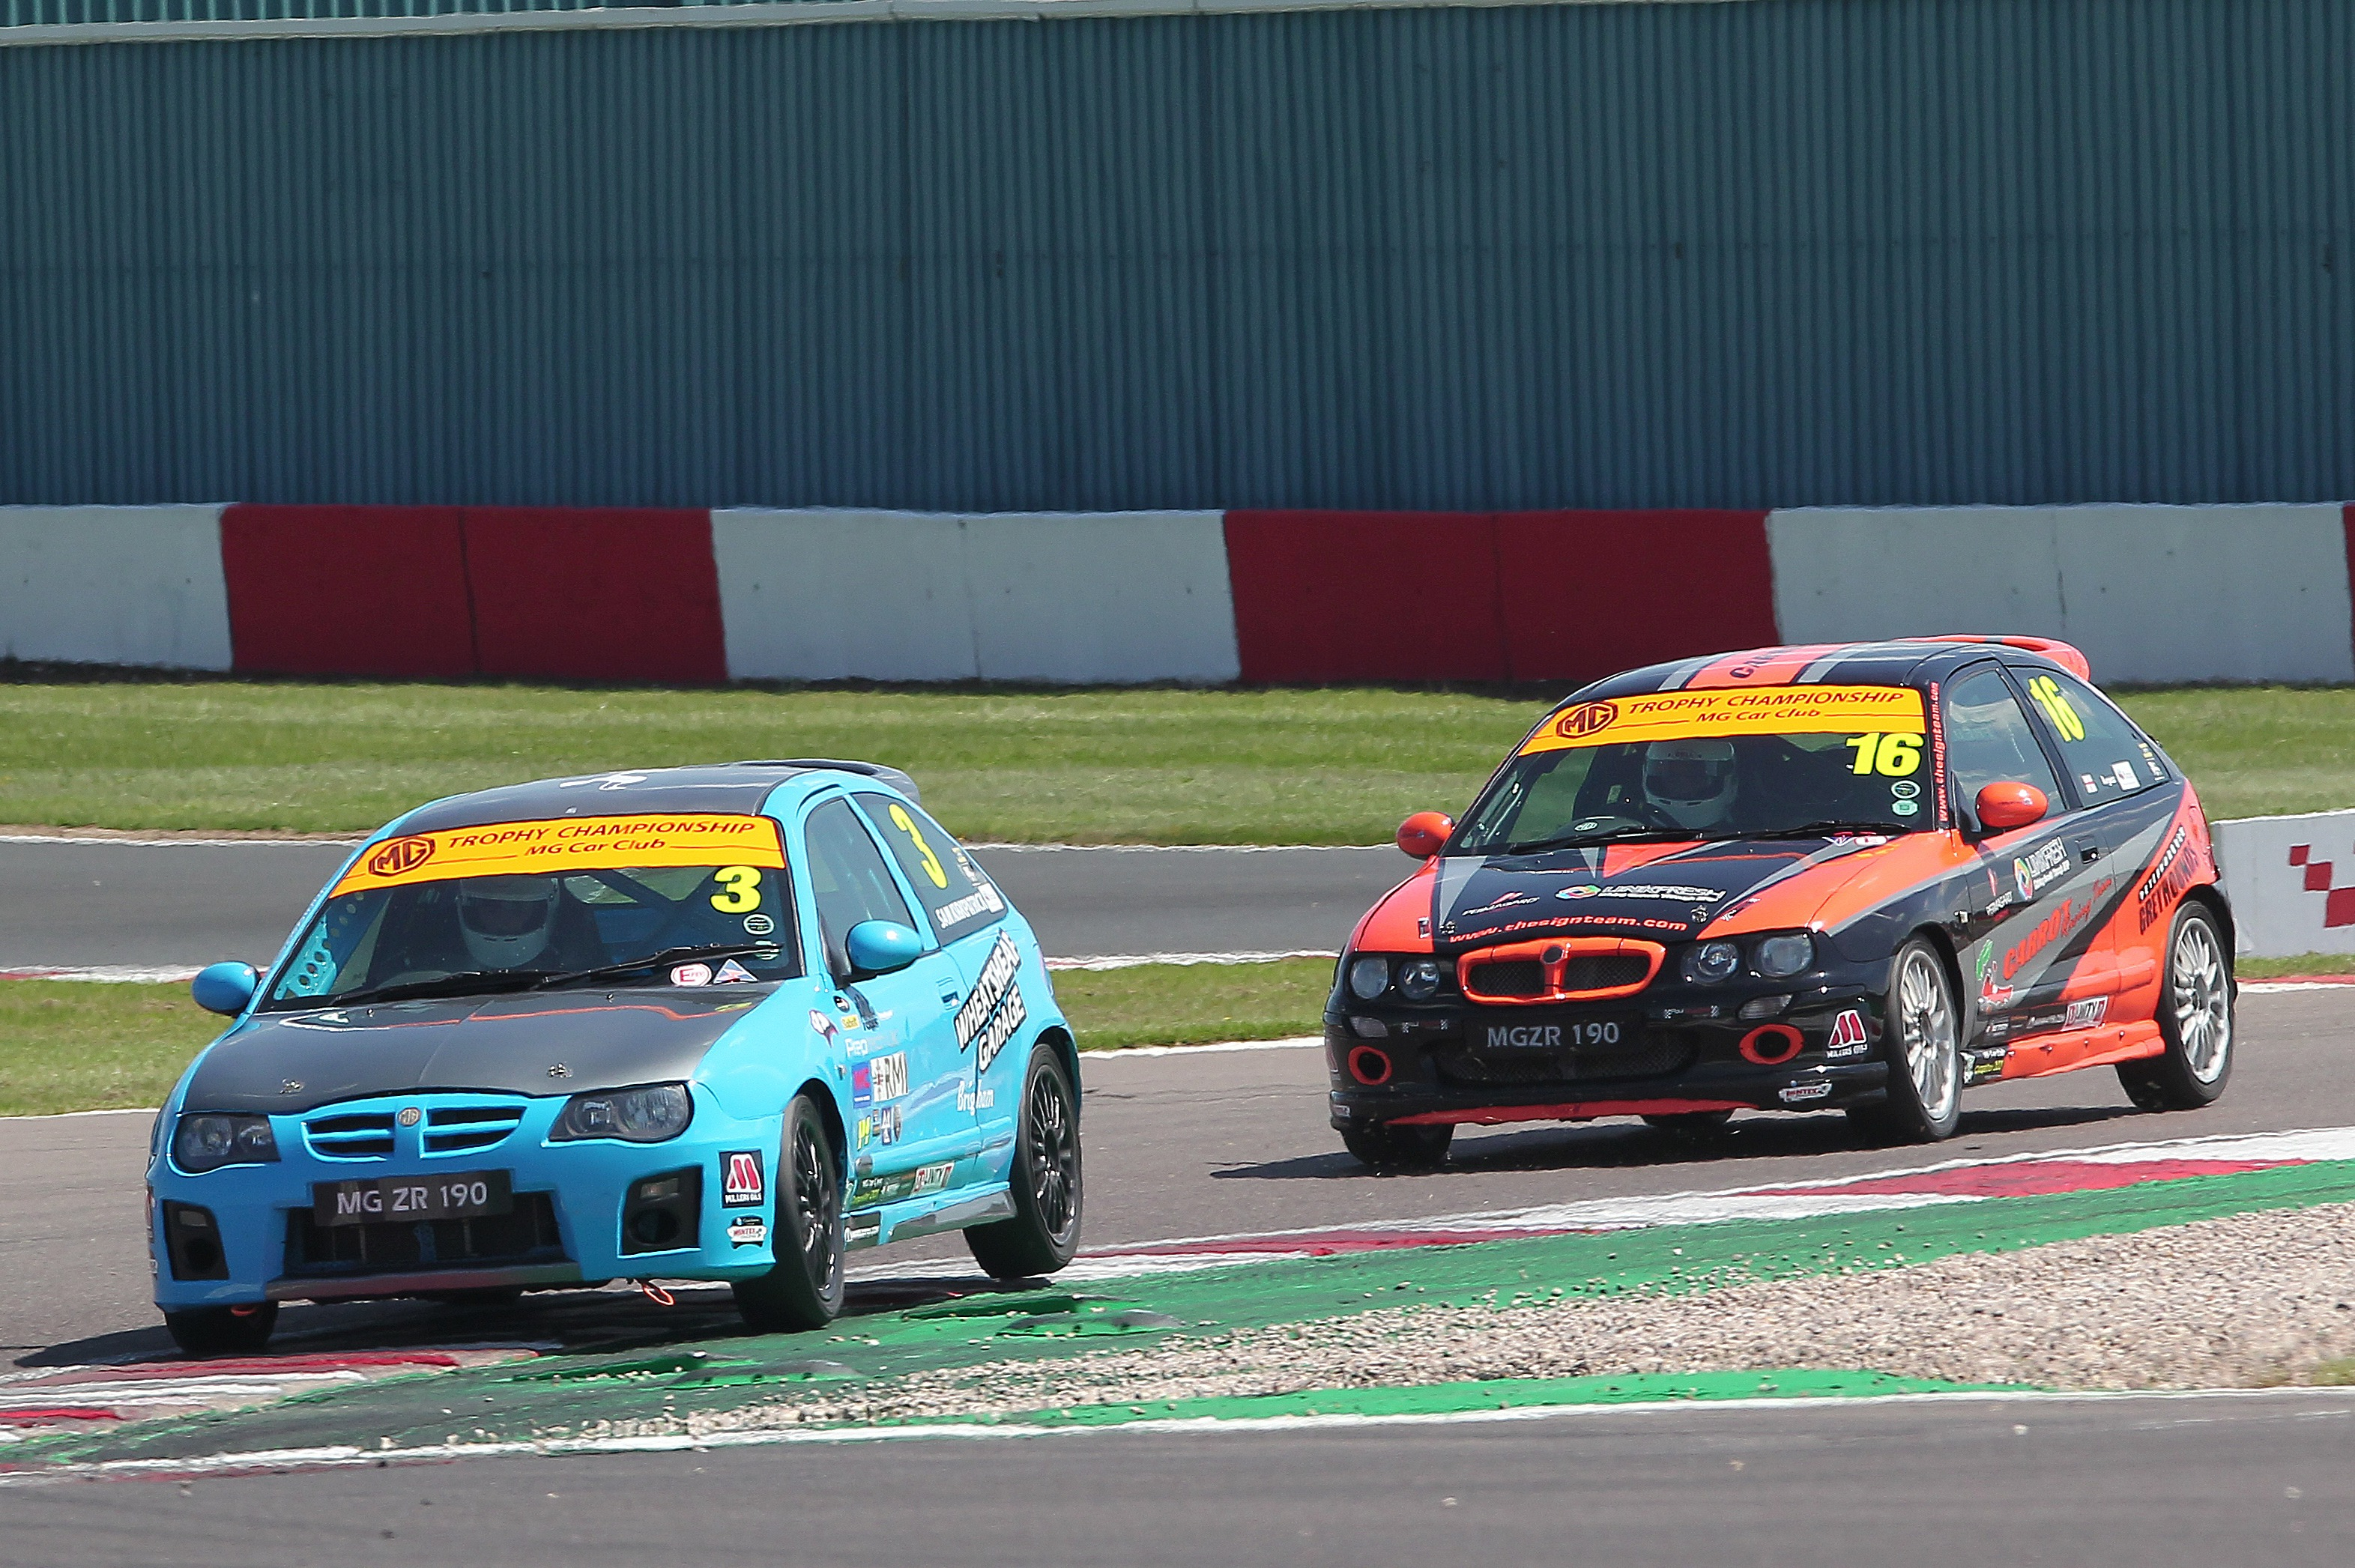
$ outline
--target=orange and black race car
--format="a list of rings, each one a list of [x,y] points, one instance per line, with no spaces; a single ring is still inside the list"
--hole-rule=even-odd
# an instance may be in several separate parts
[[[1547,715],[1489,780],[1461,822],[1423,812],[1401,827],[1400,846],[1427,863],[1361,919],[1340,962],[1325,1018],[1332,1119],[1352,1153],[1376,1167],[1437,1163],[1458,1125],[1635,1115],[1672,1129],[1707,1130],[1741,1110],[1843,1108],[1855,1119],[1925,1140],[1952,1135],[1966,1086],[2112,1064],[2138,1106],[2189,1109],[2215,1100],[2229,1077],[2233,1040],[2232,924],[2198,797],[2167,754],[2094,688],[2077,649],[2038,638],[1942,637],[1861,645],[1770,648],[1651,667],[1588,686]]]

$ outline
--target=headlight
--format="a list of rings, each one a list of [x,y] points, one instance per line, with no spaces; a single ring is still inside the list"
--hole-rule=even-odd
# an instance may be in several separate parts
[[[1401,995],[1409,1000],[1420,1002],[1430,999],[1439,989],[1444,975],[1443,967],[1435,959],[1411,960],[1401,966],[1398,980],[1398,987]]]
[[[641,1143],[663,1142],[684,1133],[691,1118],[692,1103],[685,1083],[670,1083],[576,1095],[568,1101],[550,1136],[557,1141],[611,1138]]]
[[[1782,977],[1798,974],[1814,965],[1813,938],[1806,932],[1768,936],[1758,943],[1754,951],[1754,965],[1759,974],[1771,977]]]
[[[1348,969],[1348,986],[1352,994],[1362,1000],[1371,1001],[1383,995],[1390,986],[1390,966],[1388,958],[1378,956],[1366,956],[1354,960]]]
[[[280,1158],[268,1117],[260,1115],[183,1114],[176,1123],[172,1147],[174,1165],[190,1174],[205,1172],[232,1165],[275,1162]]]
[[[1733,943],[1722,941],[1712,941],[1698,944],[1688,951],[1682,963],[1682,975],[1687,982],[1699,984],[1715,984],[1730,978],[1740,967],[1740,952]]]

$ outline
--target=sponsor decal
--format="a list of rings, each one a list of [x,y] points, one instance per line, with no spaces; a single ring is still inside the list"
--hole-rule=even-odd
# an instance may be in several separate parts
[[[565,789],[594,785],[601,793],[618,790],[630,785],[646,782],[646,775],[623,773],[613,773],[606,774],[565,781],[557,786]]]
[[[1520,905],[1538,901],[1536,894],[1519,890],[1507,891],[1485,905],[1456,911],[1457,915],[1464,918],[1488,913]],[[1569,897],[1570,892],[1558,893],[1557,897]],[[1421,933],[1428,935],[1426,930]]]
[[[697,962],[674,966],[669,973],[670,984],[679,987],[701,987],[709,985],[712,981],[713,971],[708,964]]]
[[[2045,949],[2089,921],[2095,906],[2090,900],[2065,899],[2062,904],[2043,918],[2022,940],[2006,951],[2002,962],[2002,976],[2009,982]]]
[[[954,1023],[960,1051],[974,1048],[977,1070],[985,1072],[1027,1019],[1027,1009],[1017,978],[1020,957],[1009,935],[1000,933],[972,991],[954,1014]]]
[[[763,1155],[760,1150],[725,1151],[720,1156],[722,1169],[721,1200],[724,1208],[760,1207],[765,1202]]]
[[[1891,812],[1901,816],[1909,816],[1916,814],[1919,810],[1919,803],[1913,799],[1901,798],[1891,801]]]
[[[1837,1060],[1865,1054],[1869,1047],[1868,1029],[1861,1012],[1854,1008],[1843,1011],[1836,1018],[1827,1046],[1827,1057]]]
[[[872,1243],[879,1234],[879,1215],[847,1215],[845,1223],[846,1245],[861,1245]]]
[[[1551,916],[1546,919],[1508,922],[1479,933],[1484,940],[1522,932],[1558,931],[1568,926],[1598,925],[1660,931],[1681,934],[1690,931],[1693,923],[1625,913],[1596,912]],[[1450,922],[1449,934],[1455,934]]]
[[[763,1244],[767,1239],[767,1225],[765,1221],[758,1215],[741,1215],[730,1220],[726,1228],[729,1239],[733,1246],[751,1246]]]
[[[871,1104],[873,1097],[871,1067],[867,1063],[859,1063],[853,1066],[851,1075],[853,1105],[864,1105]]]
[[[1605,887],[1593,884],[1580,884],[1559,890],[1554,896],[1561,900],[1580,900],[1599,896],[1636,899],[1650,899],[1704,904],[1719,901],[1727,896],[1723,891],[1699,887],[1669,884],[1616,884]]]
[[[1417,935],[1419,939],[1427,940],[1431,939],[1431,922],[1429,917],[1417,917]]]
[[[954,1162],[943,1162],[919,1168],[913,1174],[913,1193],[918,1196],[925,1196],[943,1190],[947,1188]]]
[[[909,1091],[909,1078],[906,1055],[903,1051],[872,1059],[860,1069],[870,1073],[874,1099],[886,1102],[903,1097]]]
[[[961,1113],[969,1113],[994,1108],[995,1099],[994,1088],[975,1089],[972,1085],[961,1083],[957,1088],[956,1109]]]
[[[936,923],[943,927],[952,927],[986,913],[994,914],[1002,912],[1005,907],[1004,900],[990,884],[979,881],[971,894],[941,906],[933,912]]]
[[[875,1142],[886,1146],[896,1144],[901,1136],[903,1125],[902,1108],[894,1104],[880,1107],[872,1115],[872,1136]]]
[[[2096,1028],[2105,1021],[2109,1000],[2108,997],[2095,997],[2070,1002],[2066,1011],[2066,1027],[2073,1029]]]
[[[927,1196],[946,1189],[955,1162],[950,1161],[920,1167],[914,1170],[886,1175],[861,1177],[852,1184],[848,1206],[855,1208],[869,1208],[914,1197]]]
[[[1778,1093],[1778,1097],[1784,1104],[1794,1104],[1808,1103],[1827,1097],[1832,1092],[1833,1084],[1827,1080],[1809,1083],[1794,1084],[1782,1088]]]
[[[2066,844],[2059,838],[2046,842],[2013,862],[2016,891],[2021,902],[2033,901],[2041,891],[2067,873],[2070,863]]]
[[[2145,933],[2168,913],[2204,868],[2204,859],[2199,848],[2189,843],[2187,824],[2179,824],[2156,863],[2137,891],[2139,929]]]
[[[1970,1050],[1964,1052],[1966,1084],[1977,1084],[2000,1079],[2009,1054],[2005,1048]]]
[[[404,837],[380,845],[345,871],[330,895],[465,877],[514,874],[559,874],[606,867],[659,868],[711,865],[783,868],[784,862],[776,823],[768,817],[712,813],[681,813],[572,817],[486,825]]]
[[[1674,691],[1582,704],[1545,723],[1521,748],[1521,754],[1609,744],[1743,734],[1845,731],[1922,735],[1927,729],[1922,696],[1910,687],[1818,686]]]
[[[742,923],[743,928],[748,934],[754,936],[766,936],[775,930],[775,921],[765,913],[756,912],[744,916]]]
[[[830,1043],[834,1041],[839,1028],[835,1019],[820,1010],[811,1009],[808,1014],[808,1021],[815,1031]]]
[[[2139,782],[2130,761],[2119,760],[2113,764],[2112,776],[2122,790],[2132,791],[2139,787]]]
[[[713,977],[713,984],[750,983],[755,981],[755,976],[734,959],[730,958],[725,962]]]

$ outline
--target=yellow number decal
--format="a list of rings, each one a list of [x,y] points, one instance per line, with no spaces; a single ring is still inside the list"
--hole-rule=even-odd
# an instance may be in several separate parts
[[[1884,776],[1902,778],[1919,771],[1922,740],[1918,734],[1902,732],[1858,734],[1843,743],[1859,753],[1851,772],[1859,776],[1868,776],[1876,772]]]
[[[761,871],[757,868],[739,866],[721,869],[713,875],[721,891],[713,894],[709,901],[712,908],[723,913],[742,914],[757,909],[761,902]]]
[[[900,805],[895,803],[890,806],[890,815],[894,824],[908,835],[922,859],[926,874],[936,888],[943,890],[949,888],[949,881],[943,867],[914,823],[909,813]]]
[[[2029,683],[2029,693],[2043,709],[2062,739],[2069,741],[2083,741],[2086,735],[2085,726],[2066,695],[2050,677],[2039,676]]]

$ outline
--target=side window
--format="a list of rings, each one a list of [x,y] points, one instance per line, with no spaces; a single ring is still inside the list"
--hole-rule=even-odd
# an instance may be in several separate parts
[[[2070,675],[2048,670],[2021,668],[2015,671],[2058,746],[2085,805],[2092,805],[2147,789],[2167,779],[2166,765],[2157,751],[2106,699]]]
[[[2057,781],[2012,690],[1996,667],[1988,665],[1962,677],[1945,694],[1945,747],[1958,819],[1973,831],[1978,829],[1973,807],[1978,790],[1998,781],[2029,783],[2044,792],[2056,812],[2063,808]]]
[[[936,936],[944,944],[995,923],[1004,916],[1006,902],[986,876],[935,822],[920,810],[894,797],[879,792],[855,794],[854,798],[891,853],[931,918]]]
[[[844,944],[848,929],[865,920],[885,920],[921,929],[891,878],[880,852],[847,801],[830,799],[809,815],[805,830],[810,871],[826,957],[834,975],[847,975],[849,966]]]

